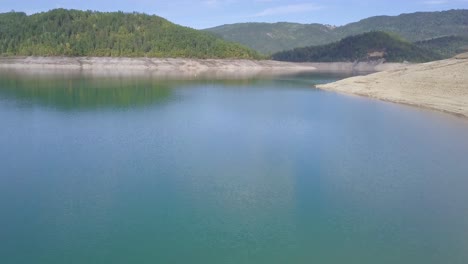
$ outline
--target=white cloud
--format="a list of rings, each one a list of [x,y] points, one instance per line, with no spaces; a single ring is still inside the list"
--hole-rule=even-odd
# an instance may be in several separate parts
[[[423,3],[427,5],[439,5],[446,4],[449,2],[445,0],[432,0],[430,1],[424,1]]]
[[[287,14],[300,13],[310,11],[314,11],[318,10],[323,9],[323,6],[316,5],[316,4],[309,3],[305,3],[303,4],[294,4],[282,6],[278,6],[265,9],[264,10],[253,15],[253,17],[260,17],[278,15],[283,15]]]
[[[229,4],[237,2],[237,0],[203,0],[202,3],[204,5],[212,7],[215,7],[220,5]]]

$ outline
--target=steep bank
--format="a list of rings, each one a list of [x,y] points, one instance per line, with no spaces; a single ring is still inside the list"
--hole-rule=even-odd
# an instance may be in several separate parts
[[[365,76],[354,77],[328,84],[316,86],[321,89],[329,90],[370,97],[393,102],[408,104],[441,111],[468,117],[468,61],[467,56],[460,55],[453,59],[444,60],[421,64],[410,65],[399,69],[381,72]]]

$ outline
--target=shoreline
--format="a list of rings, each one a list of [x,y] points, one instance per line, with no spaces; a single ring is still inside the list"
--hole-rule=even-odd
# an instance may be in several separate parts
[[[85,75],[94,77],[123,77],[127,76],[146,77],[166,79],[192,79],[196,78],[229,79],[241,79],[292,74],[320,72],[353,73],[373,73],[368,75],[352,77],[332,83],[315,86],[321,89],[368,97],[390,102],[398,103],[436,110],[468,118],[468,76],[465,72],[468,68],[468,60],[466,54],[461,54],[452,59],[419,64],[383,63],[378,61],[354,63],[344,62],[320,63],[298,63],[267,60],[213,59],[155,58],[97,57],[0,57],[0,73],[27,75]]]
[[[385,101],[419,107],[447,113],[461,117],[468,118],[468,60],[458,56],[456,58],[420,64],[411,65],[398,69],[380,72],[364,76],[352,77],[332,83],[315,86],[319,89],[373,98]]]
[[[69,74],[82,74],[100,76],[117,76],[136,75],[175,78],[196,77],[213,75],[213,77],[225,77],[232,76],[233,78],[250,77],[258,75],[271,75],[314,71],[317,69],[310,65],[263,60],[223,59],[196,59],[174,58],[153,58],[105,57],[5,57],[0,59],[0,69],[25,74],[60,74],[64,73]]]
[[[406,64],[374,62],[350,63],[346,62],[324,63],[300,63],[265,60],[223,59],[197,59],[175,58],[156,58],[100,57],[32,57],[0,57],[0,70],[11,71],[22,74],[49,74],[66,72],[71,74],[75,73],[100,76],[129,75],[140,75],[169,78],[211,77],[216,78],[246,78],[258,76],[265,76],[311,72],[363,72],[367,73],[404,67]]]

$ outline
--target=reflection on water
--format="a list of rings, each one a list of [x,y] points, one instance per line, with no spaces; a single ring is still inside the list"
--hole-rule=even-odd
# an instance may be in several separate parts
[[[95,78],[80,76],[0,75],[0,255],[2,263],[225,263],[384,263],[466,264],[468,260],[468,163],[468,121],[448,115],[369,99],[344,96],[313,89],[313,84],[331,81],[341,76],[321,73],[232,80],[217,79],[165,80],[150,78]]]
[[[312,74],[308,73],[280,76],[272,76],[261,78],[209,79],[205,77],[200,77],[189,80],[164,79],[141,76],[116,76],[110,77],[102,76],[91,78],[75,73],[37,74],[24,75],[13,72],[0,72],[0,99],[14,100],[24,105],[38,104],[64,110],[80,109],[113,108],[124,108],[145,106],[170,100],[173,88],[184,86],[203,85],[218,85],[244,87],[264,85],[269,85],[273,82],[312,86],[317,84],[330,82],[347,76],[346,73],[337,74],[329,73]]]
[[[32,77],[22,78],[3,78],[0,78],[0,97],[5,99],[16,100],[20,103],[27,104],[38,104],[65,110],[74,109],[92,109],[106,107],[129,108],[127,107],[143,106],[166,100],[170,97],[171,93],[170,87],[167,83],[152,82],[136,79],[94,79],[72,78],[36,78]]]

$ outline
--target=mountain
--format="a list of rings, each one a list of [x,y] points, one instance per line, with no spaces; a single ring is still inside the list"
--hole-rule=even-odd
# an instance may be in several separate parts
[[[395,16],[378,16],[365,19],[358,22],[338,27],[326,25],[314,24],[274,23],[276,24],[262,23],[246,23],[226,25],[207,29],[205,30],[218,35],[227,40],[238,42],[265,54],[269,54],[280,51],[300,47],[322,45],[337,41],[345,37],[372,31],[380,31],[393,32],[410,41],[418,41],[452,35],[468,35],[468,10],[451,10],[439,12],[420,12]]]
[[[304,24],[280,22],[281,23],[243,23],[221,26],[205,30],[215,34],[227,40],[238,42],[264,54],[268,54],[297,47],[302,47],[312,45],[317,45],[329,43],[338,40],[334,32],[333,27],[319,24]]]
[[[379,60],[383,59],[387,62],[401,62],[405,61],[416,62],[424,62],[441,59],[440,55],[434,52],[419,47],[414,44],[404,40],[394,34],[390,34],[378,31],[374,31],[354,36],[347,37],[337,42],[319,46],[313,46],[302,48],[297,48],[293,50],[280,52],[272,55],[273,59],[282,61],[305,62],[347,62],[364,61]]]
[[[378,16],[369,18],[337,28],[337,32],[342,36],[346,36],[358,34],[370,31],[380,31],[393,32],[412,42],[417,41],[451,35],[455,35],[468,34],[468,10],[448,10],[450,11],[432,12],[420,12],[408,14],[402,14],[398,16]]]
[[[135,13],[114,12],[110,13],[87,11],[56,9],[49,11],[28,16],[24,13],[18,12],[12,12],[0,14],[0,55],[7,56],[131,56],[166,57],[215,58],[241,58],[250,59],[260,57],[257,53],[239,44],[228,42],[208,32],[204,32],[174,24],[158,16]]]
[[[436,38],[428,40],[415,42],[417,46],[422,48],[431,50],[440,54],[445,58],[450,58],[456,55],[464,52],[468,52],[468,36],[445,36],[447,37]]]

